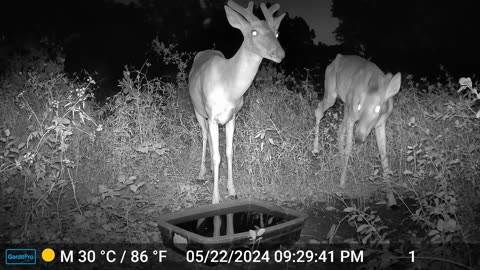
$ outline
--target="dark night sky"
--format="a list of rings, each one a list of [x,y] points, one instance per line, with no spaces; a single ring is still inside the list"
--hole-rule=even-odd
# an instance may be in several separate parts
[[[321,42],[330,45],[337,44],[337,43],[332,32],[334,31],[338,24],[338,19],[331,17],[331,0],[298,0],[294,1],[290,0],[277,0],[276,2],[280,4],[281,7],[279,13],[288,12],[291,17],[299,16],[304,18],[308,25],[315,31],[316,37],[315,42]],[[242,2],[248,3],[248,0],[241,0]],[[258,3],[262,1],[254,1]]]
[[[338,24],[338,19],[331,17],[331,4],[332,0],[277,0],[274,2],[280,4],[280,9],[277,14],[281,14],[285,12],[289,13],[290,17],[297,17],[295,16],[303,17],[309,26],[314,30],[316,35],[315,42],[321,42],[328,45],[338,44],[332,32],[334,31]],[[236,2],[245,7],[246,7],[250,0],[236,0]],[[135,0],[115,0],[118,2],[127,4],[131,2],[135,2]],[[255,4],[258,5],[262,2],[269,2],[265,0],[254,0]]]

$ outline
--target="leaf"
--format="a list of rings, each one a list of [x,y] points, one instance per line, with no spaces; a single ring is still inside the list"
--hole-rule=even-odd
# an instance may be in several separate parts
[[[253,242],[256,238],[256,232],[253,230],[249,230],[249,233],[250,237],[252,240]]]
[[[428,234],[428,236],[433,236],[439,233],[439,231],[437,230],[431,230]]]
[[[8,143],[4,148],[4,149],[8,149],[12,147],[14,144],[14,142],[12,141]]]
[[[361,225],[357,228],[357,232],[360,232],[367,228],[369,225],[367,224],[363,224]]]
[[[125,182],[126,178],[126,176],[122,174],[123,175],[119,175],[118,180],[118,182],[123,183]]]
[[[445,239],[446,244],[447,243],[451,242],[451,240],[453,236],[453,234],[448,234]]]
[[[258,236],[260,236],[264,234],[265,230],[265,228],[262,228],[258,230],[257,235]]]
[[[104,185],[99,185],[99,192],[101,193],[105,193],[109,191],[111,189],[109,189]]]
[[[407,158],[407,162],[410,162],[415,159],[414,158],[413,156],[408,156]]]
[[[354,207],[347,207],[342,211],[347,212],[351,212],[356,211],[356,208]]]
[[[10,135],[10,130],[9,129],[5,129],[4,131],[6,136],[9,137]]]
[[[140,152],[145,154],[148,153],[149,148],[145,147],[139,147],[135,149]]]
[[[450,219],[446,224],[445,229],[446,231],[451,232],[455,232],[456,230],[456,226],[457,224],[455,219]]]
[[[329,231],[328,232],[326,236],[326,239],[330,240],[329,241],[333,239],[336,227],[336,224],[332,224]]]
[[[51,164],[51,166],[52,168],[58,170],[56,171],[61,171],[61,170],[60,166],[59,166],[55,164]]]
[[[273,216],[269,218],[267,222],[267,226],[268,225],[272,224],[274,216],[273,218]]]
[[[437,223],[437,230],[442,231],[444,231],[445,227],[445,223],[443,219],[439,219]]]
[[[156,154],[159,154],[157,155],[162,156],[166,153],[167,149],[163,148],[161,149],[156,149],[154,150]]]
[[[456,164],[460,163],[460,161],[457,157],[457,159],[452,160],[447,163],[450,165]]]
[[[327,206],[326,209],[328,211],[337,211],[338,209],[332,206]]]
[[[111,231],[111,226],[108,224],[103,224],[102,227],[105,231]]]
[[[148,224],[146,225],[153,227],[153,228],[157,228],[158,227],[158,223],[151,221],[149,221],[145,223]]]
[[[365,244],[366,244],[368,240],[372,235],[372,233],[368,233],[362,240],[362,243]]]
[[[402,173],[405,175],[412,175],[413,173],[413,172],[409,170],[406,170]]]
[[[181,246],[182,247],[187,245],[188,244],[188,240],[184,237],[175,233],[173,238],[173,242],[177,247]]]
[[[23,142],[19,144],[18,149],[22,149],[25,145],[25,143]]]
[[[137,191],[138,187],[137,186],[132,184],[132,185],[129,186],[130,190],[134,192],[135,194]]]
[[[270,138],[267,140],[269,141],[271,145],[275,145],[273,140],[274,139]]]
[[[82,223],[86,221],[86,217],[83,216],[79,214],[76,214],[72,217],[74,217],[74,223],[77,225]]]
[[[310,244],[320,244],[321,242],[315,239],[309,239],[308,242]]]
[[[12,194],[14,190],[14,187],[9,187],[5,189],[6,194]]]
[[[134,181],[138,178],[135,176],[130,176],[127,181],[122,182],[126,185],[129,185],[134,183]]]
[[[463,86],[468,86],[466,87],[472,88],[472,83],[471,78],[467,77],[465,77],[467,78],[463,77],[459,79],[459,84]]]
[[[431,240],[432,243],[436,244],[441,243],[441,236],[438,234],[434,236]]]
[[[344,242],[349,244],[351,245],[355,245],[359,243],[354,239],[352,238],[348,238],[350,239],[345,239]]]

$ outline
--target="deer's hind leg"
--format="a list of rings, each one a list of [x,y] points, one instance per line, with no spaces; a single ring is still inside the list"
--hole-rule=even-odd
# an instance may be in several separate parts
[[[319,125],[320,121],[323,117],[326,110],[333,106],[335,102],[337,97],[336,86],[336,78],[328,75],[331,73],[331,68],[332,67],[328,66],[325,75],[325,91],[324,96],[322,101],[320,101],[315,111],[315,116],[316,120],[315,127],[315,134],[313,152],[315,154],[319,152]]]

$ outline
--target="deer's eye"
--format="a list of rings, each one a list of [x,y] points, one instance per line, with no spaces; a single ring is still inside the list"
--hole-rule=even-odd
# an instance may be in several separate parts
[[[380,109],[380,105],[377,105],[374,110],[376,112],[374,113],[379,113]]]
[[[279,35],[279,32],[276,32],[275,36],[276,36],[277,39]]]
[[[255,30],[251,30],[253,31],[251,32],[252,36],[257,36],[258,34],[259,33]]]
[[[357,110],[360,111],[361,109],[361,104],[358,104]]]

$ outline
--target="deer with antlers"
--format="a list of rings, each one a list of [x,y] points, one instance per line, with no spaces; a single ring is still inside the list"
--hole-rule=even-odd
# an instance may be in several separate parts
[[[231,0],[224,7],[230,25],[240,30],[244,39],[236,54],[231,59],[226,59],[220,51],[212,50],[200,51],[195,57],[189,76],[189,91],[196,116],[201,128],[203,140],[199,179],[204,179],[206,171],[205,163],[206,145],[208,140],[211,157],[211,167],[213,172],[214,184],[212,202],[214,204],[219,203],[220,198],[219,191],[219,166],[221,157],[219,150],[219,124],[225,125],[226,135],[226,153],[228,170],[227,181],[227,187],[230,197],[236,198],[233,176],[232,162],[233,158],[233,137],[235,125],[235,116],[243,105],[243,96],[250,86],[257,72],[263,57],[279,64],[286,55],[278,40],[278,29],[285,14],[276,17],[272,15],[280,8],[277,3],[268,8],[262,2],[261,7],[265,20],[258,19],[253,13],[253,1],[245,9]],[[219,217],[214,217],[214,236],[219,236],[220,222]],[[233,229],[228,227],[231,222],[227,221],[227,234],[232,233]]]
[[[352,141],[354,124],[357,123],[354,139],[356,143],[362,143],[375,127],[376,140],[380,154],[384,177],[388,177],[390,173],[386,149],[386,143],[385,124],[393,109],[393,97],[398,93],[401,83],[401,73],[393,75],[391,73],[385,74],[373,63],[358,56],[346,56],[338,54],[333,62],[325,70],[325,91],[323,100],[319,103],[315,113],[316,121],[313,153],[319,153],[319,124],[324,114],[335,102],[338,97],[344,102],[344,117],[338,132],[339,151],[344,155],[344,162],[340,179],[340,187],[345,188],[349,156],[352,149]],[[397,205],[391,188],[387,192],[388,206]]]

